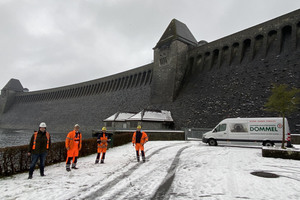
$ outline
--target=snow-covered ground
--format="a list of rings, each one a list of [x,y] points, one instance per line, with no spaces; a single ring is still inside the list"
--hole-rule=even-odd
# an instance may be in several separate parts
[[[268,158],[261,157],[261,149],[257,148],[221,147],[211,147],[196,141],[156,141],[145,144],[147,163],[136,163],[134,146],[129,144],[107,150],[105,164],[94,164],[95,155],[79,158],[78,165],[79,169],[66,172],[65,163],[61,163],[46,167],[45,171],[46,177],[40,177],[37,169],[32,180],[27,180],[28,174],[26,173],[0,179],[0,199],[50,199],[54,200],[61,199],[140,199],[234,199],[300,199],[300,161]],[[264,178],[252,175],[256,171],[270,172],[279,175],[279,178]]]

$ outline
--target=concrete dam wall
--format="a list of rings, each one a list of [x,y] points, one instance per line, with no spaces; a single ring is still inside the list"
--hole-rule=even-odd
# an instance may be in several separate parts
[[[45,120],[50,130],[61,131],[66,131],[72,129],[75,123],[80,124],[83,130],[88,131],[94,129],[100,129],[103,124],[102,120],[112,114],[121,110],[130,110],[138,112],[149,104],[150,86],[152,77],[152,65],[151,64],[136,69],[108,77],[74,85],[58,88],[40,91],[17,94],[14,99],[13,105],[5,112],[1,116],[1,128],[37,129],[38,123]]]
[[[264,112],[263,107],[271,93],[272,83],[285,83],[292,87],[300,88],[300,9],[288,14],[212,42],[197,41],[186,26],[174,18],[171,22],[154,48],[154,62],[138,68],[108,77],[68,86],[33,92],[23,92],[22,87],[14,80],[2,89],[0,101],[0,127],[7,128],[35,128],[41,121],[45,121],[52,130],[63,131],[71,129],[75,123],[81,124],[84,130],[99,129],[102,124],[102,120],[117,112],[138,112],[143,109],[157,109],[170,110],[177,129],[185,127],[194,127],[201,128],[214,127],[221,120],[228,117],[260,117],[275,116],[275,114]],[[300,110],[288,117],[291,133],[300,133]]]

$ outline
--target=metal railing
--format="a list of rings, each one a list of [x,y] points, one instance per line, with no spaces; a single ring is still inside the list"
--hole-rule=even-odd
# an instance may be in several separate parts
[[[212,130],[212,128],[186,128],[184,129],[185,133],[185,139],[188,140],[202,140],[202,135],[207,132]]]

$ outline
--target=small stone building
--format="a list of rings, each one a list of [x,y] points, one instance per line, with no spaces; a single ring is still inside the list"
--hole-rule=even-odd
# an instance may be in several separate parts
[[[162,110],[143,110],[138,113],[122,113],[118,112],[104,120],[104,122],[105,126],[109,129],[116,130],[135,130],[138,125],[141,125],[143,130],[170,130],[174,129],[174,122],[170,111]]]
[[[108,129],[119,130],[124,130],[129,129],[129,125],[128,127],[126,120],[127,119],[135,115],[137,113],[129,113],[131,112],[126,113],[120,112],[118,112],[113,115],[103,120],[104,124]]]

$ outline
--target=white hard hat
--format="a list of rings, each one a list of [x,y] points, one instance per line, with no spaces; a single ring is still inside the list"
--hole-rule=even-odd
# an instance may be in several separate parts
[[[41,122],[39,126],[39,127],[46,128],[47,127],[45,122]]]
[[[74,127],[80,127],[79,124],[75,124]]]

